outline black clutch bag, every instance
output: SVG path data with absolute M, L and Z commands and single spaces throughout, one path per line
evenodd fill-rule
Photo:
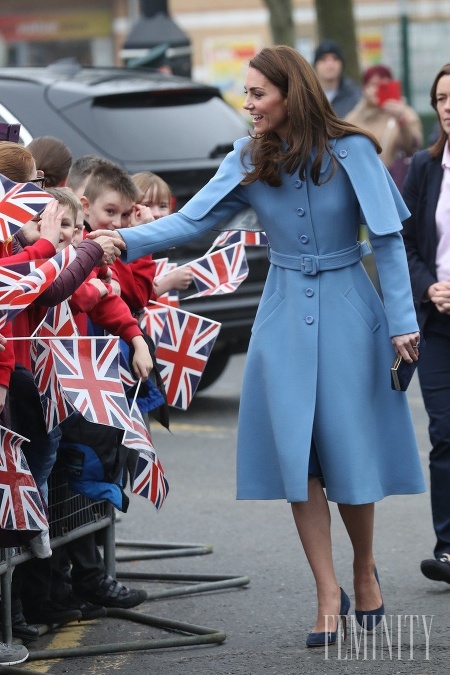
M 411 363 L 406 362 L 401 356 L 397 356 L 391 367 L 391 388 L 398 391 L 406 391 L 417 367 L 418 361 L 414 361 Z

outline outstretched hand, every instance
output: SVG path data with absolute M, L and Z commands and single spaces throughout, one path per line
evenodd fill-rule
M 101 263 L 106 265 L 111 264 L 115 261 L 116 258 L 120 256 L 121 250 L 117 243 L 117 239 L 113 237 L 111 232 L 106 236 L 100 236 L 96 238 L 96 242 L 101 246 L 103 250 L 103 254 L 102 258 Z
M 111 230 L 96 230 L 87 234 L 87 239 L 97 239 L 100 237 L 106 237 L 112 240 L 113 245 L 114 249 L 114 257 L 106 259 L 106 253 L 101 261 L 107 264 L 113 262 L 116 257 L 120 256 L 120 252 L 126 250 L 126 244 L 125 242 L 118 232 Z

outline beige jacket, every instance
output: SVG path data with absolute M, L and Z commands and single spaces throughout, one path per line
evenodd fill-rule
M 401 126 L 395 118 L 380 108 L 368 104 L 363 98 L 344 119 L 370 132 L 376 137 L 382 148 L 381 159 L 387 168 L 391 168 L 397 158 L 402 155 L 411 155 L 422 146 L 423 138 L 421 121 L 416 112 L 409 106 L 405 106 L 404 121 Z

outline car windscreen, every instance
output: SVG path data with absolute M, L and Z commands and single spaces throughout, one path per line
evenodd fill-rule
M 123 162 L 136 162 L 148 160 L 166 162 L 175 161 L 180 162 L 206 158 L 214 159 L 227 153 L 236 139 L 245 136 L 248 128 L 243 116 L 217 96 L 212 97 L 172 91 L 165 94 L 160 92 L 154 93 L 122 94 L 118 96 L 106 96 L 85 100 L 60 112 L 101 150 L 108 155 L 118 158 Z

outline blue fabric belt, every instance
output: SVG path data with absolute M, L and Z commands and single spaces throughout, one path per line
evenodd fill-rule
M 330 254 L 316 256 L 316 255 L 305 254 L 298 256 L 291 256 L 279 253 L 269 248 L 268 251 L 268 256 L 271 263 L 277 266 L 300 271 L 306 275 L 315 275 L 320 272 L 342 268 L 354 264 L 359 261 L 365 256 L 371 253 L 370 245 L 365 241 L 350 248 Z

